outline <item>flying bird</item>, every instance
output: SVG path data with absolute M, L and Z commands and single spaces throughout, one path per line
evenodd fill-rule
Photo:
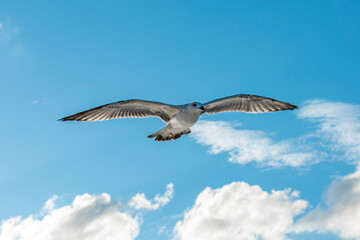
M 284 102 L 269 98 L 254 95 L 240 94 L 210 101 L 204 104 L 197 102 L 190 103 L 182 105 L 172 105 L 159 102 L 150 101 L 135 99 L 121 101 L 104 105 L 81 112 L 75 114 L 70 116 L 59 119 L 59 121 L 100 121 L 121 118 L 140 118 L 153 116 L 158 117 L 162 120 L 167 123 L 166 127 L 148 136 L 148 138 L 155 138 L 155 141 L 161 141 L 176 140 L 182 136 L 191 133 L 190 129 L 198 120 L 200 115 L 205 113 L 210 114 L 225 112 L 236 112 L 257 113 L 272 112 L 297 109 L 298 107 L 289 103 Z

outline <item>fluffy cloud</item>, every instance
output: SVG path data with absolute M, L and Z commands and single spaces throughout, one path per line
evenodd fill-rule
M 221 240 L 225 239 L 230 240 L 247 240 L 262 239 L 267 240 L 284 239 L 286 233 L 288 233 L 293 223 L 293 218 L 302 212 L 307 206 L 307 202 L 303 200 L 298 199 L 298 192 L 287 189 L 283 191 L 273 191 L 270 193 L 264 191 L 258 186 L 251 186 L 243 182 L 235 182 L 218 189 L 207 188 L 199 194 L 193 207 L 189 210 L 185 212 L 184 219 L 176 224 L 174 230 L 175 238 L 183 240 L 190 240 L 194 239 L 201 240 Z
M 201 121 L 192 129 L 193 133 L 193 136 L 198 143 L 210 146 L 210 153 L 217 154 L 223 152 L 227 152 L 231 155 L 229 161 L 241 164 L 245 164 L 253 161 L 258 163 L 263 166 L 284 166 L 284 165 L 296 167 L 297 166 L 303 165 L 311 160 L 314 160 L 314 152 L 310 151 L 304 152 L 305 147 L 289 140 L 276 142 L 267 136 L 265 132 L 261 131 L 235 129 L 230 123 L 218 121 Z
M 55 195 L 47 200 L 39 215 L 31 215 L 27 218 L 17 217 L 6 219 L 0 225 L 0 240 L 66 240 L 70 239 L 83 240 L 111 240 L 115 239 L 120 240 L 133 240 L 139 234 L 141 221 L 141 213 L 134 216 L 129 212 L 121 209 L 148 209 L 155 210 L 165 205 L 171 200 L 174 195 L 173 184 L 169 183 L 166 187 L 166 192 L 162 195 L 157 194 L 153 200 L 147 200 L 144 194 L 138 194 L 131 199 L 128 204 L 123 206 L 119 201 L 112 200 L 109 194 L 94 195 L 86 194 L 76 196 L 71 204 L 58 208 L 55 207 L 55 201 L 59 198 Z
M 297 232 L 307 231 L 332 232 L 337 234 L 343 238 L 360 239 L 360 167 L 358 167 L 357 171 L 354 173 L 344 177 L 340 181 L 336 181 L 330 185 L 326 195 L 326 207 L 324 208 L 320 206 L 310 212 L 297 223 Z
M 172 199 L 174 195 L 173 185 L 174 184 L 171 183 L 167 184 L 165 193 L 161 196 L 158 194 L 155 196 L 153 200 L 148 200 L 145 195 L 144 193 L 139 193 L 132 197 L 128 203 L 129 206 L 134 208 L 137 209 L 156 210 L 160 207 L 164 206 L 165 205 Z
M 70 239 L 83 240 L 94 240 L 101 239 L 108 240 L 117 239 L 128 240 L 135 239 L 139 232 L 140 223 L 137 217 L 132 217 L 129 213 L 119 211 L 119 207 L 120 203 L 112 200 L 108 194 L 96 195 L 83 194 L 75 197 L 74 201 L 69 205 L 55 209 L 54 204 L 56 197 L 53 197 L 47 201 L 42 211 L 43 215 L 42 217 L 32 215 L 24 219 L 17 217 L 6 220 L 1 223 L 0 240 L 66 240 Z

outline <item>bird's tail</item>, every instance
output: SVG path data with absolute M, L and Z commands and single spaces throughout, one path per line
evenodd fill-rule
M 183 135 L 186 135 L 190 133 L 191 132 L 190 129 L 187 129 L 183 131 L 179 132 L 174 132 L 174 130 L 171 130 L 165 127 L 165 128 L 162 129 L 146 137 L 150 138 L 154 138 L 155 136 L 155 141 L 164 141 L 175 140 L 179 138 Z

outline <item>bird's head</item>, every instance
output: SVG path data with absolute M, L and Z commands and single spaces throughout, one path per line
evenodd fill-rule
M 186 105 L 186 107 L 187 109 L 192 110 L 198 109 L 202 111 L 203 112 L 206 110 L 204 109 L 203 104 L 202 104 L 198 102 L 192 102 L 194 103 L 190 103 Z

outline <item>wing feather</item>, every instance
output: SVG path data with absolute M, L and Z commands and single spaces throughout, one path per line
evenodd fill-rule
M 251 113 L 274 112 L 276 111 L 297 109 L 298 107 L 289 103 L 284 102 L 269 98 L 254 95 L 240 94 L 241 95 L 236 95 L 219 99 L 214 100 L 204 104 L 205 113 L 212 114 L 223 112 L 236 111 Z
M 158 102 L 149 101 L 134 99 L 129 100 L 121 101 L 104 105 L 81 112 L 59 119 L 61 121 L 100 121 L 119 118 L 131 118 L 148 117 L 153 116 L 158 117 L 164 121 L 167 122 L 175 115 L 181 110 L 178 106 L 170 105 Z

